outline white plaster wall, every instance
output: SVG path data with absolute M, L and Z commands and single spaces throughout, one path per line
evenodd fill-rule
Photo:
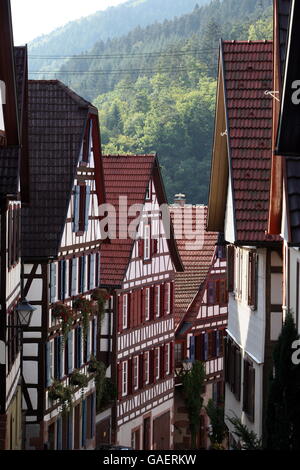
M 235 239 L 235 235 L 234 228 L 235 224 L 233 210 L 233 201 L 232 192 L 231 179 L 229 176 L 228 186 L 227 199 L 225 217 L 224 228 L 224 232 L 225 240 L 229 242 L 230 243 L 234 243 Z

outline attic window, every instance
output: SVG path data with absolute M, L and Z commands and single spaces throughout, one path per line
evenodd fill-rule
M 4 82 L 0 80 L 0 145 L 6 144 L 5 143 L 5 127 L 4 118 L 3 107 L 5 104 L 5 99 L 6 91 L 5 84 Z
M 91 190 L 90 186 L 80 185 L 75 186 L 74 193 L 74 209 L 73 228 L 73 232 L 80 234 L 88 230 L 89 218 L 90 200 L 91 194 Z
M 146 196 L 145 200 L 146 198 L 146 202 L 147 201 L 151 200 L 151 185 L 150 183 L 147 189 Z
M 91 155 L 92 135 L 92 122 L 90 119 L 87 124 L 87 125 L 83 142 L 82 149 L 81 162 L 85 164 L 89 164 Z

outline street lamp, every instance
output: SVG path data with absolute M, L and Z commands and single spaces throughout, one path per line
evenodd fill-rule
M 36 308 L 31 305 L 27 300 L 26 298 L 22 299 L 16 308 L 16 309 L 18 321 L 18 325 L 17 326 L 22 329 L 23 329 L 28 327 L 31 321 L 32 315 Z
M 193 361 L 191 359 L 187 358 L 182 361 L 182 369 L 184 373 L 185 373 L 189 372 L 192 368 L 193 364 Z

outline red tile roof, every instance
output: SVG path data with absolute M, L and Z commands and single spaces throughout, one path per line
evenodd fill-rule
M 177 246 L 184 266 L 184 272 L 175 274 L 175 327 L 179 324 L 187 312 L 189 307 L 200 289 L 201 285 L 205 280 L 209 272 L 213 259 L 218 238 L 218 233 L 206 231 L 207 215 L 208 210 L 206 206 L 197 206 L 185 205 L 183 208 L 178 205 L 172 205 L 171 210 L 175 233 L 175 235 L 180 232 L 182 226 L 186 227 L 183 238 L 176 237 Z M 200 244 L 195 246 L 186 238 L 192 236 L 195 229 L 203 235 Z
M 242 242 L 270 241 L 270 236 L 265 235 L 268 222 L 269 193 L 272 151 L 272 108 L 273 98 L 264 92 L 273 90 L 273 43 L 269 41 L 230 42 L 224 41 L 222 47 L 224 70 L 224 76 L 228 122 L 229 146 L 236 228 L 236 240 Z
M 128 206 L 135 204 L 141 204 L 144 202 L 149 181 L 152 174 L 155 159 L 155 155 L 141 155 L 131 156 L 103 156 L 103 165 L 106 190 L 107 203 L 113 205 L 117 210 L 119 203 L 119 196 L 127 196 L 128 200 Z M 101 255 L 102 264 L 101 279 L 101 283 L 106 286 L 121 286 L 123 280 L 129 263 L 133 246 L 133 242 L 130 238 L 122 239 L 117 238 L 102 246 Z M 128 218 L 129 222 L 135 218 Z
M 161 177 L 159 163 L 156 155 L 122 155 L 110 156 L 103 156 L 103 161 L 104 177 L 106 189 L 107 203 L 112 205 L 118 210 L 119 196 L 126 196 L 128 199 L 128 207 L 134 204 L 143 204 L 145 200 L 147 188 L 151 177 L 153 177 L 155 184 L 158 201 L 159 205 L 167 202 Z M 108 287 L 121 287 L 130 261 L 133 247 L 133 240 L 130 238 L 122 239 L 118 238 L 102 245 L 101 257 L 102 261 L 101 284 Z M 171 236 L 168 242 L 169 249 L 174 266 L 178 271 L 183 269 L 174 238 L 172 234 L 172 226 L 171 229 Z M 137 217 L 128 217 L 128 224 Z M 119 230 L 117 217 L 117 234 Z M 127 232 L 127 225 L 125 229 Z

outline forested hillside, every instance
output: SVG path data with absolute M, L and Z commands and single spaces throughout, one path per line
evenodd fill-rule
M 36 39 L 29 44 L 30 64 L 30 71 L 49 70 L 60 65 L 58 62 L 50 58 L 34 58 L 31 56 L 44 56 L 69 55 L 79 54 L 92 48 L 97 41 L 122 36 L 138 26 L 144 27 L 158 21 L 162 21 L 165 19 L 170 19 L 188 12 L 192 11 L 196 4 L 203 5 L 210 0 L 130 0 L 125 3 L 119 5 L 115 7 L 111 7 L 104 11 L 100 11 L 90 16 L 73 21 L 49 34 Z
M 215 102 L 215 94 L 219 38 L 249 40 L 272 39 L 272 23 L 271 0 L 212 0 L 210 4 L 202 7 L 197 6 L 193 12 L 176 19 L 134 30 L 122 37 L 98 42 L 93 49 L 80 58 L 73 59 L 64 64 L 56 76 L 89 100 L 93 100 L 99 109 L 103 152 L 108 153 L 148 153 L 157 152 L 161 163 L 168 196 L 171 201 L 176 192 L 186 193 L 189 203 L 207 203 Z

